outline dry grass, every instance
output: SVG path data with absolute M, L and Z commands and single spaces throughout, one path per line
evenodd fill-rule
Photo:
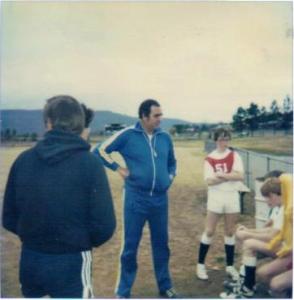
M 178 291 L 186 297 L 195 298 L 218 297 L 218 293 L 222 291 L 222 282 L 225 276 L 223 262 L 224 253 L 223 246 L 223 222 L 219 224 L 207 261 L 209 268 L 210 279 L 207 283 L 197 280 L 194 273 L 198 249 L 199 239 L 203 229 L 206 209 L 206 190 L 203 180 L 202 167 L 205 154 L 203 142 L 192 142 L 177 142 L 175 149 L 178 165 L 178 174 L 170 191 L 170 216 L 169 220 L 171 257 L 170 268 L 174 284 Z M 121 218 L 122 204 L 121 199 L 122 181 L 118 175 L 111 171 L 107 171 L 112 191 L 117 218 L 117 230 L 110 242 L 93 251 L 94 262 L 93 267 L 93 274 L 94 292 L 97 298 L 110 298 L 114 297 L 113 291 L 115 286 L 121 241 Z M 1 297 L 21 297 L 18 280 L 18 263 L 20 244 L 18 238 L 2 229 L 1 274 Z M 133 297 L 140 298 L 153 298 L 158 296 L 152 266 L 148 227 L 146 225 L 138 256 L 138 274 L 133 291 Z M 2 194 L 9 169 L 16 156 L 25 149 L 16 147 L 14 148 L 1 148 L 1 157 L 4 157 L 1 169 L 1 185 L 0 190 Z M 242 222 L 253 226 L 252 207 L 252 203 L 247 211 L 251 214 L 240 217 Z M 252 202 L 252 197 L 249 197 L 248 202 Z
M 237 147 L 242 148 L 253 151 L 270 154 L 276 155 L 289 156 L 293 155 L 293 135 L 287 135 L 285 136 L 275 136 L 255 137 L 237 138 L 232 140 L 231 145 Z

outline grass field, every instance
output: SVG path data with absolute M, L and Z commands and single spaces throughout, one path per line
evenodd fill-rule
M 195 275 L 195 268 L 199 242 L 205 220 L 206 204 L 206 189 L 203 179 L 202 167 L 205 154 L 203 150 L 204 146 L 202 141 L 176 141 L 175 146 L 175 151 L 178 163 L 177 177 L 169 193 L 170 197 L 169 220 L 171 256 L 170 263 L 170 269 L 174 284 L 177 290 L 186 298 L 216 298 L 222 290 L 222 282 L 225 277 L 224 269 L 223 230 L 223 222 L 219 224 L 213 244 L 207 258 L 210 278 L 208 282 L 199 281 Z M 122 209 L 121 196 L 123 182 L 115 172 L 107 171 L 114 201 L 117 219 L 117 229 L 111 241 L 93 251 L 93 279 L 95 298 L 114 298 L 113 292 L 116 282 L 117 268 L 121 242 L 121 213 Z M 2 229 L 1 236 L 2 245 L 1 258 L 1 297 L 22 297 L 19 286 L 18 277 L 18 264 L 20 245 L 18 238 Z M 138 256 L 138 274 L 132 293 L 134 298 L 154 298 L 158 297 L 152 266 L 148 227 L 146 225 Z M 1 154 L 2 162 L 0 172 L 0 196 L 2 197 L 9 169 L 17 155 L 25 149 L 21 147 L 1 147 Z M 245 215 L 240 216 L 240 222 L 249 226 L 254 226 L 254 218 L 253 199 L 252 195 L 247 195 Z M 237 246 L 237 265 L 240 264 L 239 248 Z
M 232 145 L 236 147 L 242 148 L 253 151 L 270 154 L 282 156 L 293 156 L 293 135 L 288 135 L 286 136 L 280 136 L 252 137 L 240 138 L 232 140 Z

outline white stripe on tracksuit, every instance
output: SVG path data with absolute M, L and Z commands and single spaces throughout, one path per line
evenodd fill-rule
M 85 251 L 81 252 L 82 257 L 82 261 L 81 276 L 83 288 L 83 293 L 82 297 L 85 298 L 94 298 L 92 283 L 91 277 L 92 257 L 91 251 Z
M 105 141 L 103 142 L 99 148 L 99 152 L 102 158 L 104 158 L 106 162 L 107 162 L 110 164 L 114 163 L 114 161 L 111 156 L 110 154 L 109 154 L 105 151 L 108 146 L 118 138 L 121 134 L 130 129 L 134 129 L 136 127 L 133 125 L 128 127 L 127 127 L 121 130 L 114 134 L 109 138 Z

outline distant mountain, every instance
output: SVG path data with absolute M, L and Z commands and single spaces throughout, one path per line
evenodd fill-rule
M 18 135 L 19 134 L 31 133 L 35 132 L 39 135 L 44 133 L 45 127 L 44 129 L 42 110 L 1 110 L 1 130 L 11 129 L 11 130 L 15 129 Z M 128 125 L 134 124 L 137 120 L 137 118 L 121 114 L 116 113 L 109 111 L 95 111 L 95 117 L 91 125 L 92 132 L 95 132 L 103 130 L 106 124 L 115 123 L 120 123 Z M 178 119 L 174 119 L 164 118 L 161 127 L 166 130 L 168 130 L 175 124 L 188 124 L 189 122 L 182 120 Z
M 43 122 L 42 110 L 1 110 L 1 130 L 4 130 L 8 128 L 11 130 L 15 129 L 18 135 L 19 134 L 31 133 L 35 132 L 39 135 L 43 133 L 45 129 Z

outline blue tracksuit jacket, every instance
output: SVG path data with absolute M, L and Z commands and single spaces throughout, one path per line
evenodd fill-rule
M 119 167 L 118 163 L 112 160 L 110 153 L 114 151 L 119 152 L 124 159 L 129 170 L 130 174 L 125 181 L 126 187 L 130 187 L 138 191 L 147 193 L 151 196 L 155 196 L 163 194 L 168 190 L 176 171 L 176 162 L 172 142 L 170 136 L 165 132 L 159 128 L 155 129 L 152 139 L 150 140 L 144 131 L 139 121 L 136 125 L 124 129 L 115 134 L 102 144 L 99 148 L 97 146 L 94 150 L 94 153 L 99 154 L 102 158 L 105 165 L 114 171 Z

